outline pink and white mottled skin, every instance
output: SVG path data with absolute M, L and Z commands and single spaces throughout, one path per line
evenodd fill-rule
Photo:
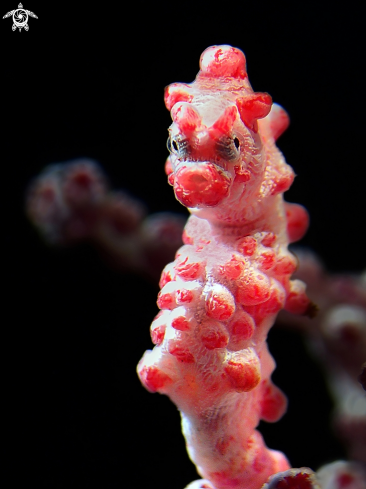
M 166 89 L 165 102 L 172 115 L 173 123 L 169 129 L 169 146 L 171 153 L 166 165 L 169 182 L 174 188 L 176 197 L 192 214 L 183 233 L 184 246 L 178 250 L 175 261 L 166 266 L 161 277 L 158 304 L 161 311 L 151 325 L 151 335 L 156 347 L 145 353 L 138 366 L 138 373 L 143 384 L 149 391 L 167 394 L 180 410 L 188 452 L 198 471 L 216 489 L 259 489 L 273 473 L 287 470 L 290 466 L 285 456 L 280 452 L 268 449 L 256 428 L 260 420 L 277 421 L 286 410 L 286 398 L 270 379 L 276 365 L 267 348 L 266 338 L 280 308 L 301 314 L 310 313 L 311 307 L 302 282 L 289 280 L 297 265 L 295 257 L 288 251 L 288 244 L 301 238 L 308 226 L 307 212 L 299 205 L 284 203 L 283 194 L 293 182 L 294 174 L 274 142 L 288 125 L 288 117 L 282 108 L 274 104 L 268 94 L 253 92 L 248 79 L 244 54 L 239 50 L 226 45 L 209 47 L 201 56 L 200 71 L 192 84 L 173 84 Z

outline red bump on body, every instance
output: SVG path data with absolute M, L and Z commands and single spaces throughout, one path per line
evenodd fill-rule
M 237 312 L 231 322 L 229 323 L 230 337 L 231 342 L 238 343 L 244 340 L 247 340 L 251 338 L 254 332 L 255 328 L 255 323 L 251 315 L 242 310 Z
M 178 264 L 174 267 L 177 274 L 179 276 L 184 279 L 188 280 L 190 279 L 194 279 L 198 277 L 202 274 L 202 270 L 204 266 L 204 264 L 199 262 L 195 262 L 187 263 L 188 261 L 188 256 L 182 263 Z
M 219 267 L 219 273 L 225 277 L 225 278 L 230 280 L 234 280 L 241 276 L 245 268 L 245 264 L 242 259 L 240 259 L 234 255 L 233 254 L 231 260 L 225 263 L 225 265 Z
M 298 204 L 290 203 L 285 203 L 285 207 L 287 224 L 287 232 L 289 239 L 290 243 L 296 242 L 302 238 L 306 232 L 309 226 L 309 217 L 308 213 L 304 207 Z
M 243 52 L 236 48 L 226 45 L 222 45 L 220 46 L 212 46 L 206 49 L 202 54 L 200 60 L 200 66 L 201 70 L 198 76 L 225 77 L 232 77 L 242 79 L 247 78 L 246 67 L 246 60 Z
M 235 311 L 235 302 L 234 298 L 228 289 L 218 284 L 215 284 L 210 291 L 207 296 L 205 304 L 206 312 L 209 317 L 220 320 L 226 320 L 230 318 Z
M 194 362 L 194 358 L 190 351 L 186 348 L 181 345 L 181 342 L 179 342 L 175 340 L 169 340 L 168 344 L 167 345 L 167 349 L 169 353 L 177 358 L 180 362 L 185 363 L 192 363 Z
M 271 109 L 272 104 L 272 100 L 271 96 L 267 93 L 254 93 L 241 97 L 237 98 L 236 103 L 242 122 L 249 128 L 252 129 L 254 128 L 254 124 L 257 119 L 263 118 L 268 115 Z
M 306 285 L 302 281 L 298 280 L 290 280 L 290 290 L 286 300 L 285 306 L 284 308 L 285 310 L 294 314 L 305 314 L 307 311 L 311 303 L 309 299 L 306 294 Z
M 270 294 L 270 283 L 268 278 L 264 274 L 258 273 L 252 273 L 249 278 L 242 278 L 238 280 L 238 287 L 236 295 L 238 302 L 245 306 L 252 306 L 263 303 L 269 298 Z
M 200 325 L 199 332 L 200 338 L 203 344 L 206 348 L 210 350 L 219 348 L 223 348 L 228 344 L 229 338 L 228 333 L 224 327 L 220 322 L 207 320 Z
M 181 331 L 188 331 L 190 328 L 189 321 L 183 316 L 177 316 L 179 317 L 175 317 L 171 322 L 171 326 L 175 329 Z
M 194 297 L 194 295 L 192 291 L 191 290 L 181 289 L 182 290 L 178 290 L 177 293 L 176 299 L 178 304 L 185 303 L 189 303 L 193 301 Z
M 286 410 L 287 406 L 287 399 L 283 392 L 269 380 L 262 386 L 263 392 L 261 400 L 261 419 L 267 422 L 276 422 L 282 417 Z
M 148 366 L 144 365 L 141 369 L 138 368 L 139 377 L 145 388 L 151 392 L 156 392 L 160 390 L 165 387 L 172 382 L 172 379 L 166 374 L 160 370 L 155 366 Z
M 259 268 L 266 271 L 272 269 L 275 263 L 276 256 L 273 250 L 266 250 L 260 254 L 259 259 L 258 257 Z
M 236 247 L 239 252 L 243 254 L 248 256 L 252 256 L 255 252 L 257 247 L 257 243 L 256 239 L 251 236 L 247 236 L 238 241 Z
M 191 102 L 193 99 L 193 95 L 189 94 L 186 86 L 180 83 L 173 83 L 166 87 L 164 94 L 164 101 L 167 108 L 170 111 L 174 105 L 178 102 Z
M 238 352 L 232 354 L 230 359 L 226 363 L 224 369 L 225 372 L 228 376 L 231 383 L 237 392 L 247 392 L 255 388 L 259 384 L 261 376 L 260 375 L 260 361 L 252 348 L 248 348 L 248 349 Z

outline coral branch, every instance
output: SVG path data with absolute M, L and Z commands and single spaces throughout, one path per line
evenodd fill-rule
M 122 191 L 110 191 L 101 167 L 94 161 L 89 159 L 78 159 L 67 162 L 48 166 L 30 185 L 27 195 L 27 213 L 30 219 L 49 243 L 61 245 L 68 245 L 87 240 L 97 245 L 114 266 L 127 270 L 137 271 L 151 277 L 156 281 L 167 260 L 172 259 L 177 248 L 182 244 L 181 235 L 185 220 L 182 216 L 170 213 L 160 213 L 147 216 L 145 207 L 141 202 Z
M 194 483 L 191 487 L 223 489 L 259 489 L 272 474 L 289 469 L 289 463 L 282 453 L 268 449 L 256 428 L 260 420 L 277 421 L 286 409 L 286 396 L 270 381 L 275 364 L 267 348 L 266 337 L 279 311 L 283 308 L 298 314 L 307 313 L 310 305 L 303 282 L 289 279 L 297 266 L 296 258 L 288 250 L 289 242 L 296 241 L 305 233 L 308 223 L 307 213 L 301 206 L 284 203 L 282 194 L 293 182 L 294 174 L 275 144 L 275 140 L 287 126 L 288 119 L 283 109 L 275 105 L 268 94 L 253 92 L 247 76 L 243 52 L 229 46 L 213 46 L 202 53 L 199 72 L 193 84 L 174 84 L 166 89 L 165 100 L 172 117 L 168 144 L 171 154 L 166 165 L 169 183 L 173 185 L 176 197 L 192 213 L 183 235 L 185 245 L 177 252 L 175 261 L 165 267 L 161 277 L 158 304 L 161 311 L 151 325 L 151 335 L 156 348 L 145 353 L 138 366 L 138 373 L 143 384 L 149 391 L 167 394 L 179 408 L 188 451 L 200 474 L 207 480 Z

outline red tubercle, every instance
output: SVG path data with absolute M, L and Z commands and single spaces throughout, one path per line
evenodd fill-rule
M 174 308 L 176 304 L 175 305 L 174 295 L 171 293 L 163 293 L 160 291 L 158 295 L 157 304 L 160 309 L 170 309 L 170 310 Z
M 177 125 L 182 133 L 189 136 L 193 132 L 202 125 L 201 117 L 197 111 L 193 106 L 188 103 L 183 102 L 179 102 L 172 107 L 171 114 L 174 121 Z
M 237 283 L 238 286 L 236 294 L 236 300 L 241 304 L 245 306 L 254 306 L 262 303 L 269 299 L 270 293 L 270 282 L 267 276 L 259 272 L 250 274 L 252 275 L 248 278 L 240 278 Z
M 278 257 L 275 264 L 274 271 L 279 275 L 292 275 L 296 270 L 298 266 L 298 264 L 297 260 L 295 256 L 289 252 L 289 254 L 282 256 Z
M 158 324 L 154 325 L 154 322 L 153 322 L 150 329 L 150 333 L 152 342 L 156 345 L 160 345 L 163 342 L 166 328 L 166 324 Z
M 194 358 L 191 352 L 186 348 L 185 348 L 180 344 L 181 342 L 174 340 L 169 340 L 167 347 L 168 352 L 172 355 L 178 360 L 183 363 L 194 363 Z
M 139 378 L 146 389 L 153 393 L 159 391 L 164 388 L 172 382 L 172 380 L 170 377 L 155 366 L 145 366 L 143 365 L 141 369 L 139 363 L 138 370 Z
M 244 355 L 243 356 L 240 351 L 238 354 L 233 354 L 231 359 L 228 360 L 225 365 L 224 370 L 235 390 L 239 392 L 248 392 L 255 388 L 259 383 L 261 378 L 260 375 L 260 366 L 258 358 Z
M 287 297 L 284 309 L 290 313 L 302 315 L 306 314 L 311 305 L 311 301 L 309 299 L 306 294 L 306 286 L 302 281 L 298 280 L 290 280 L 290 290 Z
M 175 276 L 174 265 L 174 263 L 169 263 L 164 269 L 161 275 L 160 281 L 159 282 L 159 286 L 161 290 L 167 283 L 168 283 L 174 280 Z
M 189 94 L 187 90 L 188 87 L 180 83 L 173 83 L 165 88 L 164 97 L 164 101 L 167 108 L 170 111 L 175 104 L 179 102 L 191 102 L 193 99 L 193 95 Z
M 251 177 L 251 174 L 249 170 L 241 168 L 239 165 L 235 165 L 234 167 L 235 177 L 234 182 L 237 183 L 245 183 L 249 181 Z
M 193 301 L 194 297 L 193 291 L 185 289 L 179 289 L 181 290 L 177 290 L 177 294 L 176 299 L 177 303 L 180 304 L 189 303 Z
M 204 264 L 200 262 L 195 262 L 187 263 L 188 261 L 188 257 L 186 257 L 186 259 L 182 262 L 174 266 L 177 275 L 184 279 L 188 280 L 191 279 L 195 279 L 202 275 Z
M 206 299 L 205 306 L 207 315 L 211 318 L 221 320 L 221 321 L 229 319 L 235 312 L 235 302 L 234 298 L 230 292 L 225 288 L 219 285 L 215 285 L 213 290 L 210 291 Z
M 209 129 L 209 134 L 212 139 L 216 139 L 221 137 L 224 135 L 230 134 L 237 116 L 237 110 L 236 106 L 228 106 L 224 111 L 224 112 Z
M 265 271 L 269 270 L 274 267 L 276 259 L 275 251 L 271 250 L 267 250 L 263 252 L 259 256 L 258 260 L 259 266 L 260 269 Z
M 256 120 L 266 117 L 269 113 L 271 109 L 272 104 L 272 100 L 271 96 L 267 93 L 261 93 L 253 93 L 236 99 L 236 104 L 242 121 L 246 126 L 252 130 L 256 128 L 255 125 Z
M 226 45 L 222 45 L 220 46 L 212 46 L 206 49 L 202 54 L 200 58 L 200 71 L 197 77 L 204 76 L 217 78 L 220 77 L 231 77 L 241 79 L 247 78 L 246 67 L 246 60 L 243 52 L 236 48 Z
M 256 239 L 251 236 L 246 236 L 238 241 L 236 245 L 236 249 L 241 253 L 247 256 L 252 256 L 255 252 L 257 247 L 257 243 Z
M 231 321 L 228 326 L 230 333 L 230 341 L 234 343 L 234 344 L 251 338 L 255 330 L 255 323 L 252 316 L 245 311 L 241 310 L 236 313 L 234 317 Z
M 171 324 L 172 327 L 177 330 L 182 331 L 187 331 L 190 329 L 190 325 L 188 320 L 183 316 L 179 316 L 172 319 Z
M 261 402 L 261 419 L 267 422 L 276 422 L 282 417 L 286 410 L 287 406 L 287 401 L 286 397 L 281 390 L 277 387 L 270 381 L 266 381 L 262 388 L 263 388 L 263 392 Z
M 241 276 L 242 275 L 245 268 L 245 264 L 241 258 L 234 255 L 232 255 L 232 258 L 222 266 L 219 267 L 219 273 L 224 276 L 224 278 L 231 280 L 235 280 Z
M 227 331 L 225 327 L 221 323 L 217 321 L 212 321 L 208 320 L 200 325 L 199 332 L 200 338 L 203 344 L 207 349 L 211 350 L 219 348 L 223 348 L 227 346 L 229 340 L 229 336 Z
M 266 232 L 265 234 L 264 232 L 264 237 L 262 238 L 261 243 L 263 246 L 270 247 L 274 244 L 277 238 L 277 237 L 274 233 L 270 232 Z
M 305 208 L 299 204 L 289 203 L 285 202 L 285 208 L 287 224 L 287 232 L 290 244 L 291 243 L 298 241 L 304 236 L 309 226 L 309 215 Z

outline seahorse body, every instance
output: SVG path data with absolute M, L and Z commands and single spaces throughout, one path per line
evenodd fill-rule
M 305 313 L 309 308 L 304 283 L 289 280 L 297 265 L 295 258 L 287 249 L 289 243 L 298 239 L 305 233 L 308 224 L 307 213 L 301 206 L 284 203 L 282 194 L 293 182 L 294 174 L 275 144 L 275 139 L 288 127 L 288 117 L 282 108 L 274 104 L 267 93 L 254 93 L 248 80 L 244 53 L 227 45 L 210 47 L 201 56 L 200 71 L 192 84 L 173 84 L 166 89 L 165 101 L 174 121 L 169 130 L 169 146 L 171 153 L 166 165 L 169 183 L 173 185 L 176 198 L 192 212 L 183 235 L 185 245 L 178 250 L 175 261 L 166 266 L 161 277 L 158 304 L 161 311 L 150 326 L 154 349 L 145 353 L 138 366 L 139 377 L 147 390 L 167 394 L 181 411 L 183 432 L 186 438 L 188 451 L 200 474 L 217 489 L 256 489 L 261 487 L 272 473 L 289 469 L 289 463 L 282 453 L 268 449 L 256 428 L 260 420 L 277 421 L 286 410 L 286 398 L 270 379 L 276 364 L 267 349 L 266 336 L 281 308 L 297 313 Z

